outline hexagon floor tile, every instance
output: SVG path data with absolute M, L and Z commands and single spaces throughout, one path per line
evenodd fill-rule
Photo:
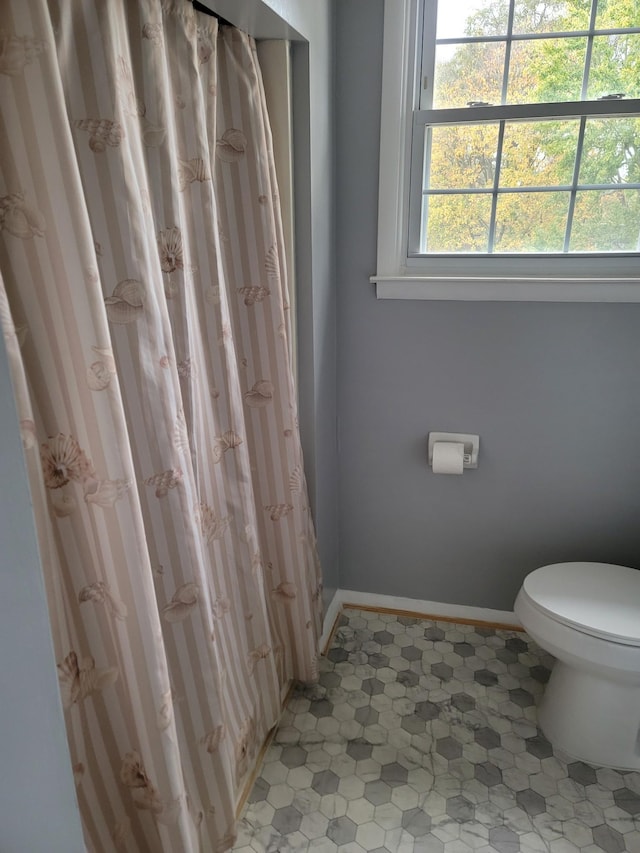
M 536 725 L 536 706 L 554 661 L 523 633 L 351 609 L 342 613 L 330 652 L 322 658 L 319 684 L 294 690 L 240 821 L 235 851 L 250 853 L 486 853 L 640 853 L 640 774 L 593 767 L 555 751 Z

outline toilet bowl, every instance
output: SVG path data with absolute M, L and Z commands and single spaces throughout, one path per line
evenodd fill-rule
M 570 562 L 550 565 L 537 569 L 526 577 L 516 600 L 514 610 L 526 632 L 544 649 L 555 657 L 556 661 L 538 709 L 539 725 L 549 741 L 572 757 L 591 764 L 627 770 L 640 770 L 640 571 L 620 566 L 586 562 Z

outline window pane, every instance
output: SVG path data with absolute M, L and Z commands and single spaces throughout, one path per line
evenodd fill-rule
M 478 43 L 452 46 L 437 46 L 436 51 L 436 60 L 433 108 L 441 108 L 465 106 L 470 102 L 480 101 L 495 104 L 500 104 L 504 71 L 505 43 Z
M 538 193 L 508 193 L 499 195 L 497 204 L 494 252 L 542 253 L 563 251 L 570 192 L 540 192 Z
M 430 170 L 427 171 L 425 189 L 468 188 L 481 188 L 493 185 L 495 170 L 498 135 L 498 123 L 461 126 L 440 126 L 432 128 L 427 136 L 427 146 L 431 141 L 431 153 Z
M 507 103 L 537 103 L 581 100 L 581 94 L 586 51 L 586 38 L 546 38 L 538 40 L 514 42 L 512 46 L 507 96 Z
M 630 0 L 621 3 L 608 0 L 599 0 L 596 18 L 595 29 L 612 29 L 624 27 L 636 27 L 640 26 L 640 14 L 638 10 L 638 4 L 637 0 Z
M 484 0 L 441 0 L 438 4 L 437 30 L 436 38 L 458 38 L 464 36 L 504 35 L 507 31 L 508 14 L 509 2 L 489 3 Z
M 581 166 L 579 180 L 579 184 L 640 183 L 640 119 L 631 117 L 617 118 L 588 119 L 586 123 Z
M 579 128 L 579 119 L 558 121 L 506 122 L 503 142 L 500 180 L 500 185 L 508 187 L 527 186 L 549 186 L 568 185 L 572 184 Z
M 640 98 L 640 34 L 628 34 L 624 35 L 596 36 L 593 41 L 593 50 L 586 98 L 594 100 L 608 94 L 623 93 L 628 97 Z M 636 21 L 635 26 L 639 25 L 640 21 Z
M 589 27 L 591 0 L 572 0 L 572 2 L 534 3 L 523 0 L 516 0 L 514 14 L 513 32 L 518 34 L 583 30 Z
M 593 252 L 640 251 L 640 190 L 629 190 L 585 191 L 577 193 L 570 245 L 570 251 Z
M 436 124 L 425 129 L 424 174 L 412 187 L 422 195 L 421 251 L 425 253 L 540 253 L 640 251 L 640 191 L 631 186 L 640 183 L 640 117 L 617 115 L 614 103 L 611 115 L 588 118 L 495 119 L 479 124 L 474 118 L 474 106 L 502 104 L 503 90 L 506 105 L 579 102 L 583 94 L 589 101 L 620 93 L 626 98 L 640 98 L 640 32 L 612 35 L 562 37 L 558 34 L 590 29 L 592 10 L 597 16 L 596 29 L 640 28 L 640 0 L 427 0 L 431 13 L 437 7 L 436 43 L 427 50 L 428 61 L 435 61 L 427 106 L 437 110 L 470 107 L 456 125 Z M 579 144 L 582 160 L 575 162 Z
M 435 195 L 425 196 L 423 200 L 423 213 L 427 220 L 427 241 L 426 251 L 431 252 L 487 252 L 489 227 L 491 212 L 491 194 L 456 194 L 454 195 Z

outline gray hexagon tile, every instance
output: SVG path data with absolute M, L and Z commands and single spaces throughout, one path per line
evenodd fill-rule
M 536 725 L 536 707 L 554 662 L 523 633 L 349 608 L 341 615 L 330 651 L 321 659 L 319 683 L 294 689 L 240 819 L 235 851 L 254 853 L 563 853 L 640 853 L 640 773 L 593 767 L 556 751 Z

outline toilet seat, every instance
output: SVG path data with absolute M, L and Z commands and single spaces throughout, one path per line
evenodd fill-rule
M 548 565 L 534 571 L 525 578 L 522 590 L 532 605 L 556 621 L 597 638 L 625 645 L 640 647 L 640 571 L 621 566 L 588 562 L 572 562 Z

